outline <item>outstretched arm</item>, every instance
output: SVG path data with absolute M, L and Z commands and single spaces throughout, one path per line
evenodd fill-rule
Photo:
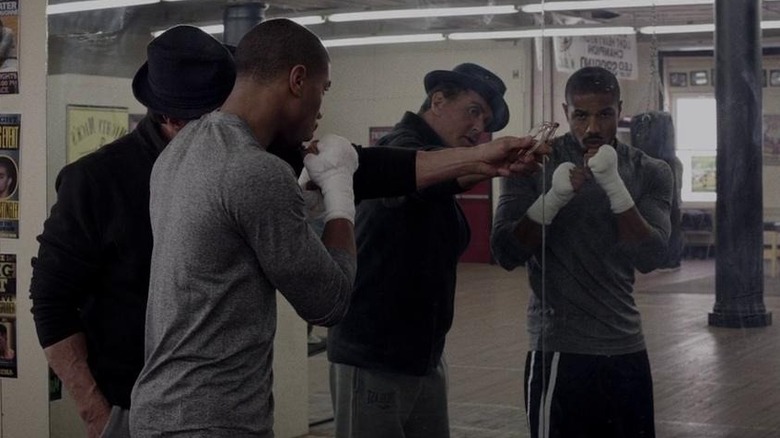
M 539 170 L 540 166 L 538 161 L 542 155 L 548 153 L 546 145 L 538 149 L 532 154 L 521 153 L 534 145 L 534 141 L 529 137 L 502 137 L 490 142 L 471 147 L 447 148 L 434 151 L 422 151 L 418 152 L 416 163 L 417 176 L 416 180 L 418 189 L 447 180 L 457 179 L 460 187 L 467 190 L 480 182 L 497 176 L 530 175 Z

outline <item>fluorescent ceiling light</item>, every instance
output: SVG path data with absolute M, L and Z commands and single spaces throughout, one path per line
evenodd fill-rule
M 761 29 L 780 29 L 780 20 L 771 20 L 767 21 L 762 21 L 761 24 Z
M 418 42 L 434 42 L 443 41 L 447 38 L 441 33 L 433 34 L 416 34 L 400 35 L 378 36 L 347 38 L 329 39 L 321 41 L 325 47 L 337 47 L 350 46 L 371 45 Z
M 699 33 L 714 32 L 715 28 L 714 24 L 711 23 L 707 24 L 676 25 L 648 26 L 639 28 L 639 32 L 643 34 L 668 34 L 691 33 Z
M 520 8 L 523 12 L 530 13 L 536 13 L 558 11 L 589 10 L 598 9 L 621 8 L 635 8 L 659 6 L 698 5 L 709 5 L 713 4 L 714 0 L 585 0 L 581 1 L 551 1 L 542 3 L 526 5 Z
M 517 8 L 513 5 L 505 5 L 501 6 L 460 7 L 446 8 L 435 8 L 413 9 L 370 11 L 347 13 L 338 13 L 327 16 L 328 21 L 335 22 L 378 20 L 413 18 L 442 17 L 480 15 L 492 15 L 517 13 Z
M 715 25 L 711 23 L 705 24 L 677 25 L 649 26 L 639 28 L 639 32 L 643 34 L 669 34 L 692 33 L 711 33 L 715 31 Z M 762 21 L 760 25 L 761 29 L 780 29 L 780 20 L 770 20 L 768 21 Z
M 50 5 L 47 6 L 46 11 L 48 15 L 52 15 L 68 13 L 124 7 L 144 5 L 156 3 L 159 3 L 159 0 L 88 0 L 86 1 L 80 1 Z
M 292 21 L 304 26 L 311 25 L 323 24 L 326 20 L 323 16 L 315 15 L 317 16 L 309 16 L 291 17 L 287 17 Z M 271 18 L 281 18 L 279 17 L 268 17 Z
M 518 39 L 523 38 L 546 37 L 580 36 L 607 35 L 626 35 L 635 34 L 635 29 L 631 27 L 581 27 L 569 26 L 567 27 L 545 28 L 505 31 L 473 32 L 461 32 L 448 34 L 448 38 L 452 40 L 504 39 Z
M 580 1 L 547 1 L 543 3 L 525 5 L 520 7 L 523 12 L 530 13 L 583 10 L 619 8 L 640 8 L 655 7 L 693 5 L 712 5 L 715 0 L 584 0 Z M 765 1 L 778 1 L 776 0 L 762 0 Z
M 322 24 L 326 21 L 323 16 L 303 16 L 299 17 L 287 17 L 292 21 L 305 26 L 310 25 Z M 212 25 L 195 25 L 205 32 L 211 34 L 224 34 L 224 24 L 214 24 Z M 151 32 L 153 36 L 156 37 L 163 33 L 166 29 Z M 271 18 L 282 18 L 280 17 L 268 17 Z

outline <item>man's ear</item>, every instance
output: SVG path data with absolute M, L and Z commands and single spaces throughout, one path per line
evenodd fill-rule
M 562 102 L 562 106 L 567 122 L 569 121 L 568 106 L 568 104 L 564 102 L 563 104 Z
M 432 94 L 430 99 L 431 101 L 431 110 L 437 115 L 441 109 L 441 108 L 446 101 L 445 95 L 441 91 L 437 91 Z
M 293 67 L 290 71 L 289 78 L 289 87 L 293 95 L 297 97 L 301 96 L 303 92 L 303 85 L 305 80 L 307 76 L 307 71 L 305 66 L 298 64 Z

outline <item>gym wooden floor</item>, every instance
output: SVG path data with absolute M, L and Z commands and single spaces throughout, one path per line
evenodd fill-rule
M 724 329 L 707 326 L 707 316 L 714 304 L 714 260 L 685 259 L 679 271 L 638 274 L 636 285 L 636 299 L 643 316 L 643 323 L 654 379 L 657 437 L 662 438 L 780 438 L 780 323 L 760 329 Z M 507 272 L 494 265 L 462 264 L 459 269 L 455 321 L 447 341 L 447 358 L 450 374 L 450 417 L 452 438 L 519 438 L 528 436 L 522 405 L 523 394 L 522 385 L 527 338 L 525 331 L 525 307 L 529 293 L 524 269 Z M 310 437 L 332 437 L 332 428 L 326 357 L 320 354 L 310 358 Z M 780 280 L 767 278 L 764 301 L 768 311 L 780 316 Z

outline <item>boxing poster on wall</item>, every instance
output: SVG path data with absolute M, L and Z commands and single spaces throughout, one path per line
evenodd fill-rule
M 67 121 L 67 163 L 70 163 L 96 150 L 102 146 L 126 134 L 129 126 L 128 108 L 123 107 L 90 106 L 82 105 L 68 105 L 66 117 Z
M 0 114 L 0 238 L 19 238 L 19 217 L 20 143 L 20 130 L 21 114 Z
M 17 378 L 17 364 L 16 311 L 16 254 L 0 254 L 0 377 L 13 378 Z
M 19 91 L 18 79 L 19 75 L 19 64 L 17 47 L 19 46 L 19 25 L 18 0 L 0 0 L 0 94 L 17 94 Z

